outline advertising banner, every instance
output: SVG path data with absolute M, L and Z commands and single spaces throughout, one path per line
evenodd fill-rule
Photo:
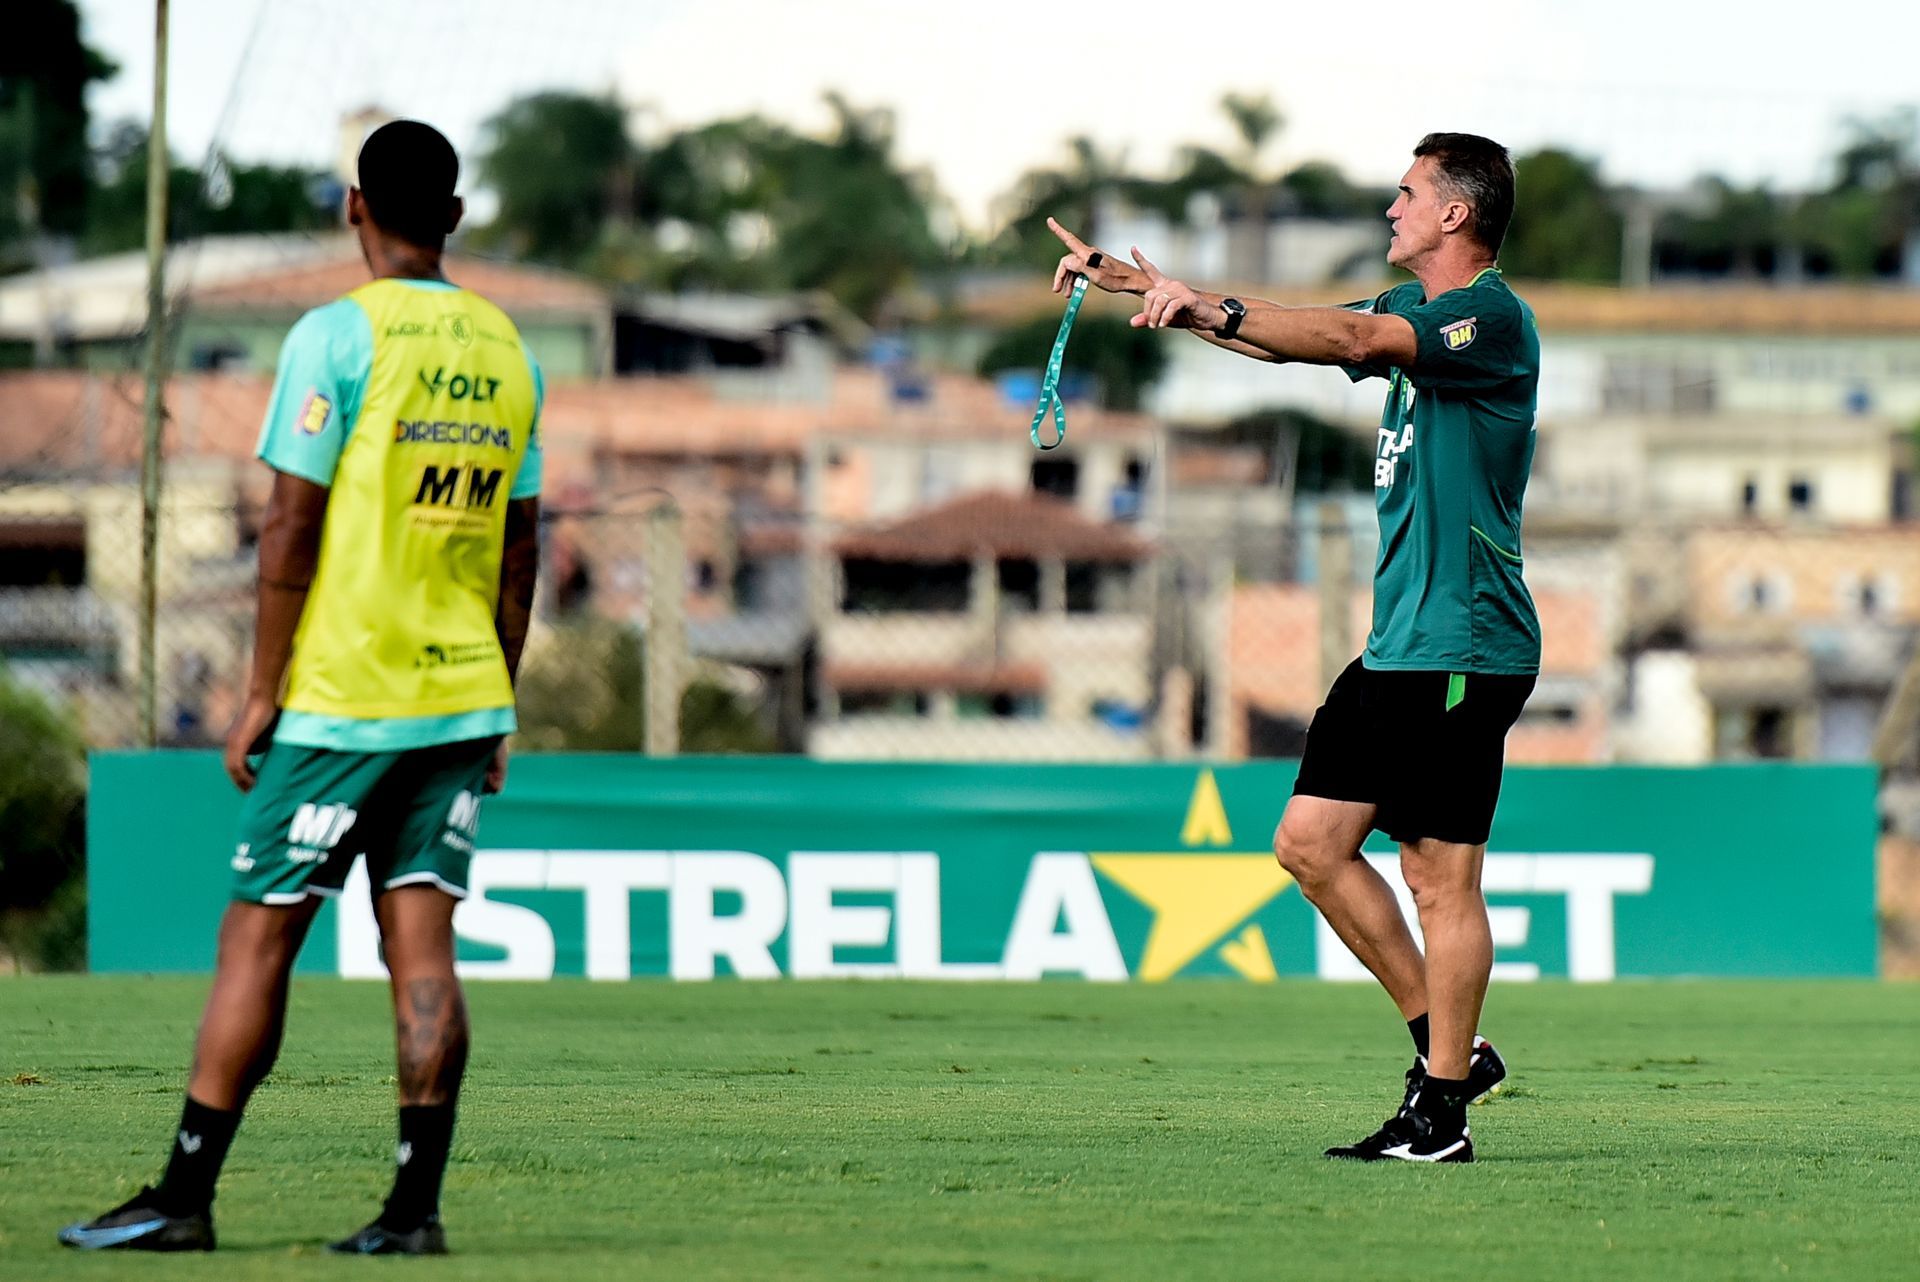
M 457 912 L 462 972 L 474 979 L 892 977 L 945 980 L 1367 978 L 1271 856 L 1271 835 L 1290 793 L 1294 764 L 1083 766 L 820 763 L 796 758 L 517 757 L 506 794 L 483 802 L 470 897 Z M 1519 768 L 1509 771 L 1484 870 L 1500 981 L 1658 976 L 1872 975 L 1877 967 L 1874 904 L 1875 779 L 1870 767 L 1772 764 L 1691 768 Z M 96 755 L 88 810 L 91 966 L 102 972 L 210 971 L 217 923 L 229 892 L 238 799 L 211 752 Z M 356 866 L 343 897 L 324 908 L 300 965 L 306 973 L 382 976 L 364 868 Z M 1412 914 L 1392 844 L 1377 834 L 1365 848 Z M 366 836 L 348 826 L 325 856 L 350 859 Z M 316 796 L 307 828 L 332 802 Z

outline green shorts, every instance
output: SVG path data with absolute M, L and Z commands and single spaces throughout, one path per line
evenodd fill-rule
M 234 858 L 234 900 L 271 905 L 291 905 L 312 896 L 331 897 L 340 894 L 356 856 L 365 855 L 374 892 L 409 884 L 432 884 L 458 898 L 466 896 L 486 774 L 500 738 L 493 737 L 401 751 L 366 753 L 318 749 L 275 742 L 260 762 L 256 784 L 243 803 Z

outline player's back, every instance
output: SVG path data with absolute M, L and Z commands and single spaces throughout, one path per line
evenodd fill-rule
M 511 319 L 485 298 L 441 281 L 376 280 L 302 320 L 324 316 L 347 339 L 334 341 L 328 355 L 344 376 L 336 430 L 340 436 L 316 572 L 295 640 L 284 705 L 289 712 L 362 718 L 435 717 L 512 705 L 512 692 L 494 626 L 508 501 L 537 491 L 537 464 L 526 488 L 521 483 L 542 396 L 538 374 Z M 328 414 L 309 405 L 300 420 L 300 431 L 328 431 Z

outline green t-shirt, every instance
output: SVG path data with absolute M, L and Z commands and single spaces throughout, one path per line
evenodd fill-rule
M 1411 368 L 1349 367 L 1350 378 L 1389 378 L 1388 395 L 1376 441 L 1375 492 L 1381 537 L 1374 579 L 1373 620 L 1363 661 L 1369 669 L 1529 675 L 1539 670 L 1541 646 L 1538 616 L 1522 575 L 1521 528 L 1523 498 L 1534 452 L 1539 362 L 1538 333 L 1533 313 L 1491 267 L 1467 285 L 1428 301 L 1418 281 L 1400 285 L 1352 309 L 1406 317 L 1417 335 L 1417 356 Z

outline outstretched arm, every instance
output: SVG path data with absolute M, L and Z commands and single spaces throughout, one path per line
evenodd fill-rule
M 1090 284 L 1107 292 L 1144 296 L 1154 288 L 1154 280 L 1147 268 L 1151 267 L 1136 248 L 1132 251 L 1138 265 L 1128 265 L 1093 248 L 1052 218 L 1048 218 L 1048 227 L 1069 251 L 1057 264 L 1053 279 L 1053 292 L 1060 293 L 1070 288 L 1073 275 L 1085 276 Z M 1276 363 L 1291 359 L 1238 338 L 1226 339 L 1204 327 L 1188 326 L 1189 332 L 1215 346 L 1253 359 Z M 1262 299 L 1247 297 L 1240 300 L 1252 315 L 1255 310 L 1279 309 L 1279 305 Z M 1199 296 L 1217 305 L 1225 295 L 1205 294 Z M 1243 321 L 1242 336 L 1247 327 Z
M 1404 317 L 1360 312 L 1334 307 L 1284 307 L 1256 300 L 1244 300 L 1247 310 L 1232 348 L 1265 360 L 1336 366 L 1411 366 L 1417 357 L 1417 340 L 1412 326 Z M 1220 306 L 1222 295 L 1201 292 L 1167 277 L 1135 248 L 1133 255 L 1148 284 L 1140 312 L 1130 322 L 1136 327 L 1189 329 L 1204 336 L 1215 333 L 1227 323 L 1227 312 Z

